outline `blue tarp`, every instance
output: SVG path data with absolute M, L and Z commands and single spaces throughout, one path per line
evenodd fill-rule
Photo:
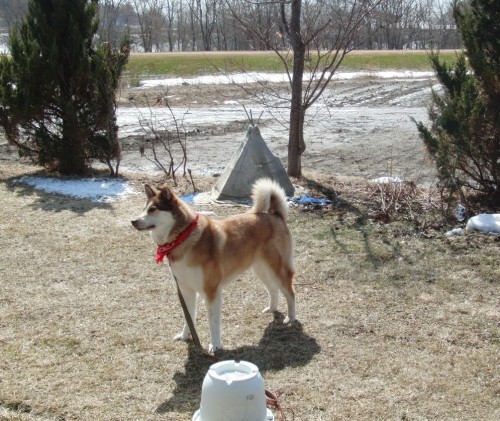
M 299 198 L 288 198 L 290 202 L 300 205 L 326 205 L 331 203 L 331 201 L 327 199 L 323 198 L 318 198 L 306 196 L 303 196 Z M 195 192 L 190 194 L 182 195 L 181 198 L 184 202 L 191 204 L 195 204 L 195 198 L 197 195 Z
M 301 196 L 303 197 L 291 199 L 293 200 L 291 201 L 296 204 L 311 205 L 309 204 L 318 205 L 324 205 L 329 204 L 332 202 L 330 200 L 322 198 L 318 198 L 306 196 Z
M 196 193 L 192 193 L 190 194 L 182 195 L 181 198 L 184 202 L 191 204 L 194 204 L 194 200 L 197 194 Z

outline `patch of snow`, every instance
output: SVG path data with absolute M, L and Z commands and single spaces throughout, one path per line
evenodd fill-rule
M 445 235 L 450 236 L 461 235 L 471 231 L 478 231 L 494 235 L 500 235 L 500 214 L 479 214 L 470 218 L 467 223 L 465 229 L 461 228 L 456 228 L 446 232 Z
M 94 202 L 108 202 L 122 198 L 127 195 L 134 193 L 132 186 L 126 181 L 119 179 L 90 178 L 65 180 L 47 177 L 29 176 L 24 176 L 16 180 L 16 182 L 26 184 L 38 190 L 42 190 L 51 193 L 55 193 L 80 198 L 90 199 Z
M 465 230 L 462 228 L 456 228 L 446 232 L 445 235 L 448 236 L 452 236 L 461 235 L 465 233 Z
M 0 36 L 0 54 L 7 53 L 9 52 L 8 39 L 9 35 L 6 33 L 1 33 Z
M 480 214 L 469 218 L 466 227 L 466 231 L 480 231 L 490 233 L 500 234 L 500 214 Z
M 288 75 L 283 73 L 248 72 L 250 73 L 241 73 L 226 75 L 208 75 L 191 78 L 172 78 L 141 80 L 140 84 L 140 88 L 152 88 L 158 86 L 174 86 L 186 84 L 200 85 L 207 84 L 213 85 L 222 84 L 244 84 L 268 82 L 273 83 L 282 83 L 289 82 Z M 391 71 L 369 72 L 364 71 L 362 72 L 338 72 L 333 76 L 333 80 L 348 80 L 366 77 L 386 79 L 420 79 L 424 80 L 435 76 L 434 72 L 430 71 Z M 304 82 L 311 79 L 311 74 L 304 74 Z
M 385 176 L 374 179 L 372 179 L 372 181 L 378 183 L 383 184 L 398 183 L 402 183 L 403 181 L 402 179 L 396 176 L 397 177 L 388 176 Z

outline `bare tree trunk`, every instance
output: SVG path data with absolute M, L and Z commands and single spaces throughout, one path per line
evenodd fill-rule
M 292 46 L 293 54 L 293 68 L 291 90 L 291 103 L 288 154 L 288 167 L 287 171 L 289 176 L 297 177 L 301 177 L 301 157 L 305 149 L 305 145 L 303 137 L 303 129 L 305 114 L 302 97 L 303 89 L 304 61 L 306 48 L 301 35 L 301 16 L 302 0 L 292 0 L 291 5 L 291 10 L 290 25 L 286 22 L 286 18 L 284 8 L 284 1 L 281 2 L 281 19 L 288 37 Z
M 190 12 L 189 15 L 190 22 L 191 38 L 191 50 L 194 51 L 196 50 L 196 42 L 197 36 L 196 38 L 195 23 L 195 4 L 194 0 L 190 0 L 189 5 Z
M 135 13 L 136 13 L 140 28 L 140 36 L 143 44 L 144 52 L 152 52 L 155 45 L 158 51 L 160 47 L 160 38 L 161 32 L 165 23 L 165 17 L 163 13 L 165 5 L 165 0 L 133 0 L 133 5 Z
M 366 29 L 373 13 L 383 0 L 359 0 L 345 3 L 344 8 L 328 8 L 322 3 L 314 3 L 314 7 L 308 3 L 304 10 L 306 16 L 302 16 L 302 0 L 276 0 L 279 4 L 279 17 L 275 29 L 259 26 L 259 22 L 265 21 L 257 19 L 258 9 L 256 4 L 250 16 L 240 12 L 244 9 L 231 9 L 233 16 L 247 32 L 271 49 L 278 55 L 287 72 L 291 91 L 289 129 L 288 160 L 288 176 L 301 177 L 301 158 L 306 149 L 304 138 L 304 127 L 306 112 L 323 94 L 347 53 L 361 45 L 377 31 L 380 25 L 370 26 Z M 290 69 L 289 57 L 293 53 L 293 69 Z M 311 75 L 304 81 L 305 70 Z M 281 43 L 290 50 L 284 52 Z
M 68 105 L 63 109 L 62 122 L 62 134 L 61 147 L 63 151 L 60 158 L 59 167 L 60 172 L 64 174 L 83 174 L 86 169 L 86 164 L 84 149 L 84 143 L 82 137 L 82 131 L 78 122 L 77 111 L 74 106 Z M 67 104 L 71 104 L 70 97 L 65 102 Z
M 176 6 L 174 1 L 170 0 L 167 0 L 165 6 L 166 10 L 167 34 L 168 49 L 171 53 L 172 52 L 174 48 L 173 33 L 173 27 L 174 23 L 175 13 L 174 7 Z

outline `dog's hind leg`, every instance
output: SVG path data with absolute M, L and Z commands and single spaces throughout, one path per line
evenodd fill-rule
M 198 294 L 192 289 L 184 287 L 179 286 L 182 295 L 189 313 L 194 324 L 196 323 L 197 307 Z M 182 332 L 176 335 L 174 338 L 175 341 L 187 341 L 191 337 L 191 333 L 188 325 L 185 321 Z
M 267 264 L 263 262 L 259 262 L 253 265 L 253 270 L 257 277 L 263 282 L 266 287 L 268 291 L 269 297 L 269 305 L 261 311 L 263 313 L 267 313 L 274 312 L 278 310 L 279 297 L 279 290 L 278 281 L 275 276 L 271 268 L 269 268 Z
M 296 309 L 295 292 L 292 285 L 292 279 L 286 282 L 286 286 L 282 283 L 281 291 L 285 297 L 287 302 L 287 310 L 288 314 L 286 318 L 284 319 L 283 323 L 292 323 L 296 321 Z
M 291 323 L 296 321 L 296 311 L 295 292 L 293 286 L 293 271 L 287 271 L 286 270 L 287 274 L 283 274 L 278 279 L 276 284 L 278 289 L 284 296 L 286 300 L 287 304 L 287 316 L 283 321 L 284 324 Z
M 287 302 L 287 316 L 282 323 L 293 323 L 296 319 L 296 308 L 295 293 L 293 285 L 294 272 L 291 265 L 286 263 L 288 262 L 283 259 L 276 259 L 269 261 L 269 272 L 273 274 L 268 278 L 275 280 L 277 286 L 284 296 Z

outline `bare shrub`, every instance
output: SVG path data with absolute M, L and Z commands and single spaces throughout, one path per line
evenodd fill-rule
M 398 180 L 397 181 L 381 182 L 376 182 L 376 189 L 373 194 L 379 196 L 380 209 L 376 219 L 390 220 L 392 215 L 396 214 L 402 211 L 408 212 L 413 217 L 412 204 L 415 197 L 416 189 L 416 185 L 412 182 L 405 182 Z
M 141 112 L 141 119 L 139 119 L 139 123 L 145 135 L 143 142 L 140 147 L 140 152 L 142 156 L 152 163 L 168 177 L 171 177 L 175 185 L 177 185 L 176 174 L 180 167 L 185 177 L 187 173 L 187 138 L 188 134 L 184 127 L 183 118 L 178 118 L 170 106 L 166 100 L 164 105 L 171 118 L 165 122 L 158 119 L 157 114 L 148 102 L 149 118 L 146 118 Z M 157 101 L 155 105 L 163 106 L 163 102 Z

